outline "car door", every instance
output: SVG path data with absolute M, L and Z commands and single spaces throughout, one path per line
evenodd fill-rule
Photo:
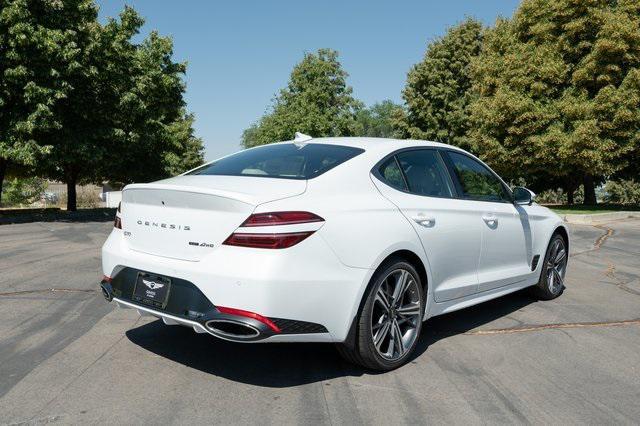
M 478 265 L 478 292 L 486 291 L 523 280 L 530 273 L 531 245 L 531 232 L 526 212 L 522 209 L 517 209 L 513 203 L 511 193 L 499 177 L 479 161 L 461 152 L 447 150 L 445 157 L 458 193 L 464 198 L 474 203 L 481 219 L 482 234 L 480 258 Z
M 414 228 L 420 239 L 428 259 L 432 279 L 429 285 L 434 292 L 435 301 L 441 302 L 469 295 L 477 291 L 477 267 L 481 246 L 481 225 L 472 202 L 456 198 L 455 189 L 439 152 L 434 149 L 411 149 L 398 152 L 384 160 L 373 172 L 374 182 L 384 196 L 397 206 Z

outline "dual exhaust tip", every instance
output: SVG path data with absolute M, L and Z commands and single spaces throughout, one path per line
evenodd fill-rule
M 223 339 L 237 341 L 247 341 L 254 340 L 260 337 L 262 333 L 258 328 L 253 325 L 241 320 L 221 319 L 213 319 L 206 322 L 205 325 L 206 329 L 212 334 Z
M 107 302 L 111 302 L 113 299 L 113 290 L 111 285 L 108 281 L 104 280 L 100 283 L 100 285 L 101 291 L 103 296 Z

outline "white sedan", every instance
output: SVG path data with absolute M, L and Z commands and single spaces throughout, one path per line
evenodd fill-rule
M 364 138 L 311 138 L 298 134 L 295 140 L 248 149 L 210 163 L 179 176 L 148 184 L 132 184 L 124 188 L 113 231 L 102 248 L 103 279 L 101 285 L 106 299 L 162 319 L 167 324 L 178 324 L 234 342 L 335 342 L 346 359 L 372 369 L 390 370 L 410 359 L 425 319 L 467 307 L 528 287 L 541 299 L 552 299 L 562 294 L 569 249 L 569 233 L 560 218 L 548 209 L 533 203 L 533 193 L 523 187 L 512 190 L 488 167 L 472 155 L 456 147 L 434 142 Z

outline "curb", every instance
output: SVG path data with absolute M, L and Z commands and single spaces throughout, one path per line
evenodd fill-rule
M 628 211 L 622 211 L 620 212 L 603 213 L 585 214 L 566 214 L 560 215 L 564 222 L 576 224 L 597 224 L 602 223 L 633 218 L 640 218 L 640 212 Z

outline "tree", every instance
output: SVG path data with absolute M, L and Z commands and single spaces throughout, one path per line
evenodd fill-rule
M 36 164 L 39 175 L 67 182 L 67 210 L 76 210 L 76 187 L 78 183 L 108 180 L 121 183 L 165 177 L 177 164 L 175 157 L 180 157 L 186 150 L 193 152 L 201 141 L 183 128 L 194 121 L 185 115 L 183 98 L 185 65 L 172 60 L 172 41 L 153 32 L 140 44 L 133 43 L 132 38 L 138 33 L 143 21 L 132 8 L 125 7 L 118 20 L 112 18 L 103 26 L 97 20 L 97 8 L 92 0 L 76 0 L 60 1 L 12 0 L 11 5 L 15 10 L 17 31 L 27 26 L 33 34 L 15 37 L 22 50 L 12 55 L 22 61 L 17 70 L 28 76 L 42 74 L 43 86 L 61 88 L 50 96 L 55 100 L 37 101 L 35 110 L 46 118 L 45 124 L 29 134 L 34 136 L 32 146 L 41 147 L 46 140 L 46 149 L 40 149 Z M 18 99 L 28 99 L 50 93 L 36 87 L 13 85 L 6 92 Z M 30 52 L 39 48 L 43 44 L 41 58 L 30 56 Z M 31 129 L 29 123 L 18 128 Z M 30 68 L 43 71 L 39 74 Z
M 448 29 L 445 35 L 429 44 L 423 60 L 409 71 L 406 85 L 403 94 L 407 109 L 407 114 L 395 123 L 404 136 L 443 142 L 462 147 L 468 147 L 467 135 L 469 127 L 469 105 L 472 97 L 471 88 L 471 78 L 469 68 L 470 61 L 480 53 L 483 35 L 483 25 L 475 19 L 467 18 L 462 22 Z
M 398 114 L 402 115 L 403 111 L 401 106 L 394 103 L 390 100 L 386 100 L 375 104 L 368 108 L 362 108 L 356 112 L 356 136 L 362 136 L 388 138 L 394 138 L 402 136 L 395 127 L 395 120 Z
M 51 2 L 20 0 L 0 0 L 0 202 L 2 194 L 2 184 L 9 167 L 34 166 L 39 158 L 51 148 L 44 135 L 49 132 L 59 130 L 62 125 L 54 113 L 55 107 L 63 101 L 71 89 L 67 81 L 59 77 L 74 67 L 79 53 L 76 46 L 77 31 L 66 24 L 67 19 L 87 23 L 86 1 L 66 2 L 74 5 L 69 8 L 62 7 L 62 2 Z
M 293 138 L 296 131 L 302 132 L 315 137 L 330 136 L 353 136 L 357 130 L 355 115 L 362 105 L 352 97 L 352 89 L 346 83 L 347 73 L 342 69 L 337 52 L 329 49 L 321 49 L 314 53 L 306 53 L 302 61 L 293 68 L 288 85 L 275 98 L 271 107 L 263 117 L 243 132 L 242 139 L 243 146 L 250 147 Z
M 204 150 L 202 140 L 194 135 L 193 125 L 194 121 L 194 116 L 183 110 L 180 118 L 171 123 L 167 129 L 169 137 L 169 143 L 173 148 L 165 153 L 164 161 L 165 165 L 165 173 L 170 176 L 174 176 L 194 168 L 202 164 L 204 160 Z
M 581 180 L 585 189 L 584 204 L 595 204 L 595 185 L 605 177 L 630 167 L 629 160 L 640 148 L 640 3 L 635 0 L 587 0 L 525 0 L 511 20 L 502 19 L 486 34 L 481 54 L 472 61 L 473 90 L 478 95 L 472 106 L 471 126 L 469 134 L 473 149 L 507 178 L 542 176 L 564 180 L 570 193 Z

